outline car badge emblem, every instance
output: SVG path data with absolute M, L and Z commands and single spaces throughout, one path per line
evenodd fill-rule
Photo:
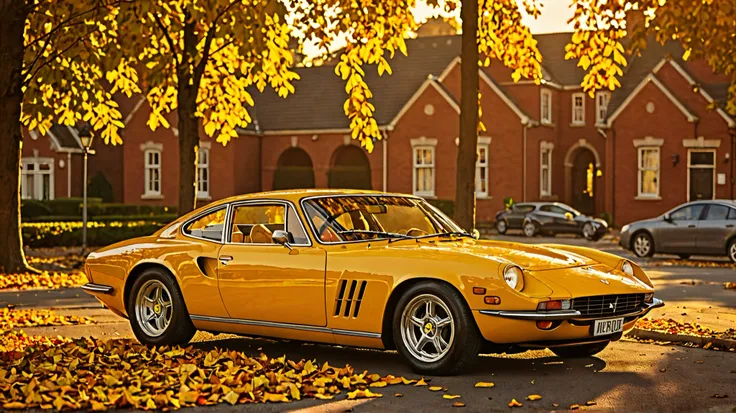
M 609 281 L 604 279 L 600 279 L 601 282 L 608 285 L 609 284 L 611 283 Z

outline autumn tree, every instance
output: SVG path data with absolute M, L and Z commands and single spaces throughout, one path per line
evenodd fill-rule
M 117 142 L 121 116 L 112 95 L 120 90 L 136 90 L 134 73 L 119 60 L 119 55 L 108 48 L 115 36 L 118 28 L 115 19 L 120 0 L 0 0 L 0 223 L 0 270 L 7 272 L 20 272 L 31 271 L 23 253 L 20 226 L 20 177 L 23 124 L 44 134 L 54 122 L 69 125 L 82 121 L 90 124 L 92 130 L 107 141 Z
M 682 59 L 701 59 L 708 64 L 713 71 L 730 77 L 729 95 L 726 108 L 729 113 L 736 115 L 736 53 L 734 49 L 734 34 L 736 30 L 736 2 L 729 0 L 720 1 L 714 0 L 649 0 L 600 2 L 596 0 L 576 0 L 573 19 L 575 31 L 567 48 L 566 59 L 578 59 L 578 65 L 587 71 L 582 87 L 592 95 L 596 90 L 606 88 L 613 90 L 620 85 L 619 80 L 627 63 L 626 52 L 640 53 L 652 39 L 662 44 L 669 41 L 679 41 L 683 48 Z M 632 13 L 637 13 L 639 18 L 629 20 L 637 23 L 630 27 L 625 23 Z M 629 45 L 629 50 L 625 50 L 625 44 Z

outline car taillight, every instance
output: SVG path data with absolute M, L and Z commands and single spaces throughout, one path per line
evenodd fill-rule
M 537 310 L 540 311 L 570 310 L 571 304 L 570 300 L 553 300 L 539 303 Z

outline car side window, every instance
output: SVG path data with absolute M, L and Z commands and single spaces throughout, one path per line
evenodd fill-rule
M 281 204 L 247 204 L 235 207 L 230 232 L 230 242 L 234 243 L 253 244 L 273 244 L 272 235 L 275 230 L 285 230 L 285 206 Z
M 227 208 L 223 207 L 215 211 L 207 214 L 187 223 L 183 229 L 184 233 L 193 237 L 200 238 L 212 241 L 221 242 L 226 214 Z
M 705 205 L 702 204 L 695 205 L 686 206 L 677 210 L 673 212 L 670 216 L 673 221 L 679 221 L 694 220 L 698 220 Z
M 729 211 L 727 219 L 730 220 L 736 220 L 736 209 L 732 208 L 729 208 Z
M 565 209 L 555 205 L 545 205 L 540 208 L 541 211 L 554 213 L 557 214 L 561 214 L 563 215 L 569 212 L 571 212 L 566 210 Z
M 533 211 L 535 206 L 531 205 L 525 205 L 521 204 L 523 205 L 515 205 L 513 209 L 514 209 L 515 212 L 522 213 L 528 213 Z
M 729 214 L 730 208 L 724 205 L 711 204 L 705 216 L 705 220 L 726 220 Z

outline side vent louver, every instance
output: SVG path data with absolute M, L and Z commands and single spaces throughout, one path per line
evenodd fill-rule
M 346 280 L 344 279 L 339 281 L 335 303 L 334 316 L 352 317 L 354 318 L 358 316 L 362 300 L 364 296 L 367 285 L 367 281 L 363 280 Z

